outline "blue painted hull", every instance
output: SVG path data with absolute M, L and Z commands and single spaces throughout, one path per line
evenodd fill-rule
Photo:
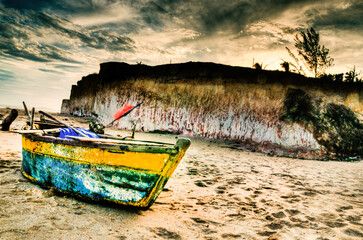
M 23 155 L 22 172 L 24 176 L 40 185 L 52 188 L 58 191 L 97 201 L 105 201 L 145 208 L 149 207 L 153 204 L 183 156 L 190 143 L 188 139 L 179 139 L 173 147 L 160 143 L 154 143 L 138 141 L 133 142 L 129 140 L 119 144 L 85 143 L 78 141 L 32 135 L 23 135 L 22 141 L 23 145 L 22 153 Z
M 129 205 L 132 203 L 136 204 L 145 198 L 160 177 L 156 174 L 138 172 L 131 170 L 99 165 L 93 165 L 73 162 L 42 155 L 32 153 L 23 149 L 22 151 L 23 157 L 23 171 L 24 175 L 32 177 L 32 180 L 43 186 L 47 187 L 51 186 L 60 192 L 70 193 L 95 200 L 101 200 L 114 202 Z

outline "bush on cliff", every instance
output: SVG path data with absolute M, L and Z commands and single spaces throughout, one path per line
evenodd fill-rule
M 280 118 L 281 120 L 285 121 L 294 122 L 305 125 L 315 120 L 316 113 L 314 113 L 314 103 L 311 97 L 302 90 L 298 89 L 288 89 L 284 102 L 283 109 L 283 113 Z
M 295 122 L 304 126 L 311 132 L 318 143 L 326 148 L 327 152 L 330 157 L 335 157 L 339 159 L 344 159 L 354 157 L 362 158 L 363 154 L 363 125 L 358 119 L 353 111 L 349 108 L 343 105 L 334 104 L 332 103 L 324 104 L 321 99 L 313 99 L 310 95 L 299 89 L 288 89 L 284 103 L 282 108 L 280 120 L 290 122 Z

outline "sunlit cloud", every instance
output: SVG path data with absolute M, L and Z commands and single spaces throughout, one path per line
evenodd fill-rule
M 100 62 L 115 61 L 122 61 L 134 64 L 140 62 L 151 65 L 195 61 L 215 62 L 230 65 L 251 67 L 257 61 L 270 70 L 281 69 L 280 63 L 284 60 L 291 61 L 285 47 L 294 51 L 294 38 L 297 33 L 309 27 L 313 27 L 320 32 L 322 44 L 329 48 L 331 56 L 335 59 L 335 65 L 326 71 L 333 73 L 344 72 L 355 65 L 358 69 L 362 69 L 363 50 L 363 33 L 362 2 L 357 0 L 272 0 L 246 0 L 224 1 L 196 0 L 181 1 L 167 0 L 51 0 L 47 1 L 39 0 L 0 0 L 0 102 L 15 101 L 21 102 L 22 98 L 41 104 L 50 104 L 59 110 L 61 100 L 68 97 L 71 86 L 83 76 L 98 71 Z M 37 94 L 25 95 L 26 90 Z M 53 99 L 46 102 L 46 98 Z
M 74 23 L 78 25 L 85 26 L 98 26 L 110 23 L 115 23 L 128 21 L 132 21 L 135 16 L 135 12 L 130 7 L 116 3 L 117 4 L 114 4 L 110 5 L 108 9 L 104 9 L 98 12 L 96 12 L 89 14 L 81 14 L 70 18 L 70 20 Z

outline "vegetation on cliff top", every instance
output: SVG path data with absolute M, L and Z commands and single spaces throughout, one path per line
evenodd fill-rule
M 290 56 L 295 62 L 289 62 L 284 60 L 280 65 L 287 72 L 291 71 L 300 74 L 306 75 L 305 70 L 309 71 L 313 73 L 315 78 L 320 78 L 318 79 L 324 80 L 340 82 L 363 82 L 363 78 L 359 78 L 360 72 L 357 72 L 355 66 L 349 71 L 345 73 L 331 74 L 326 74 L 325 69 L 333 65 L 334 59 L 329 56 L 329 49 L 324 46 L 325 45 L 320 46 L 320 34 L 311 27 L 305 30 L 307 31 L 301 31 L 295 35 L 295 42 L 294 46 L 296 47 L 298 54 L 301 58 L 297 57 L 287 46 L 286 49 Z M 303 63 L 300 62 L 301 59 Z M 290 65 L 292 68 L 291 70 Z

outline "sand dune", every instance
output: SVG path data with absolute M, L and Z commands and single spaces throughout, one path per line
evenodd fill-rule
M 86 202 L 64 195 L 60 195 L 31 183 L 21 175 L 21 140 L 19 135 L 8 132 L 0 132 L 0 221 L 0 239 L 268 239 L 274 236 L 279 239 L 362 239 L 363 235 L 363 162 L 327 162 L 276 157 L 270 157 L 262 154 L 232 149 L 228 144 L 221 142 L 211 142 L 207 140 L 192 139 L 192 144 L 176 171 L 151 209 L 146 211 L 115 206 Z M 136 133 L 137 138 L 174 142 L 178 136 L 142 133 Z M 11 127 L 20 129 L 26 118 L 21 115 Z M 108 132 L 125 136 L 130 132 L 108 130 Z M 59 118 L 76 124 L 75 118 L 62 116 Z M 75 125 L 85 126 L 84 122 Z

